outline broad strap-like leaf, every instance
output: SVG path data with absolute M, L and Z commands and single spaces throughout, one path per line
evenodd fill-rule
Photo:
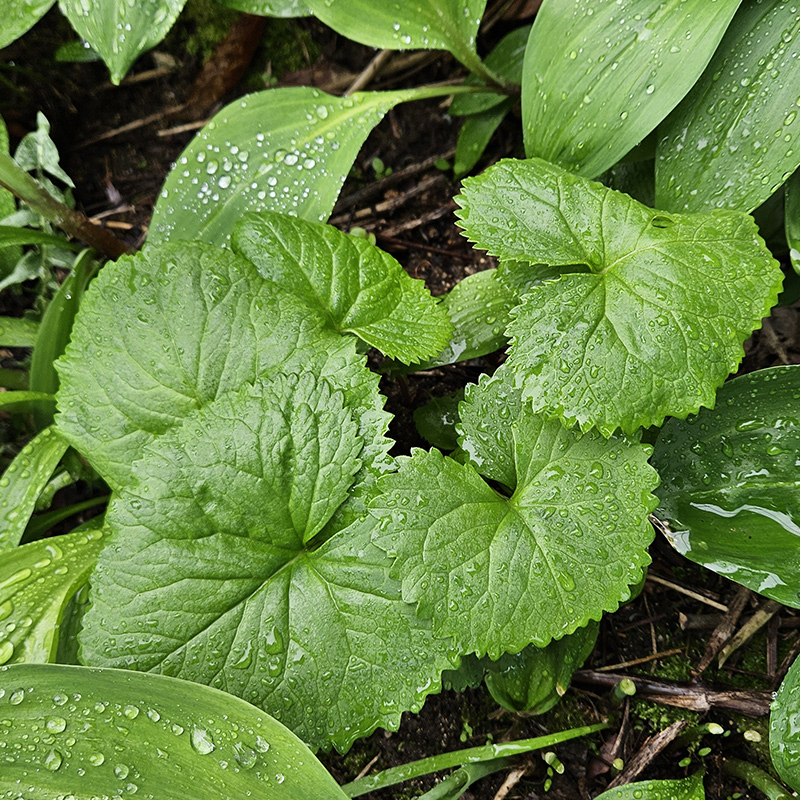
M 22 449 L 8 466 L 0 481 L 0 552 L 14 548 L 19 544 L 39 496 L 49 481 L 55 469 L 68 447 L 68 443 L 56 427 L 52 426 L 42 431 Z
M 306 4 L 300 0 L 223 0 L 224 5 L 250 14 L 282 18 L 307 16 L 312 13 Z
M 346 796 L 301 740 L 275 720 L 240 699 L 211 688 L 168 677 L 115 670 L 56 665 L 17 665 L 0 669 L 0 715 L 9 723 L 3 727 L 4 760 L 0 778 L 0 793 L 18 797 L 20 785 L 25 787 L 25 797 L 46 800 L 59 797 L 89 800 L 100 797 L 201 798 L 205 800 L 252 797 L 280 800 L 345 800 Z
M 458 137 L 453 167 L 455 177 L 460 178 L 472 170 L 483 154 L 491 139 L 508 112 L 513 106 L 515 101 L 511 98 L 507 98 L 500 103 L 487 110 L 471 115 L 465 119 Z
M 786 675 L 771 706 L 769 738 L 769 745 L 774 767 L 783 781 L 796 791 L 800 791 L 800 741 L 798 741 L 798 725 L 800 721 L 800 704 L 797 699 L 800 694 L 800 660 L 796 658 Z
M 23 318 L 0 317 L 0 346 L 7 347 L 32 347 L 35 345 L 39 330 L 39 323 Z
M 15 266 L 22 256 L 22 248 L 17 244 L 9 245 L 0 238 L 0 279 L 12 273 Z M 0 222 L 11 215 L 15 214 L 17 207 L 15 196 L 5 188 L 0 187 Z M 0 116 L 0 157 L 10 155 L 10 145 L 8 133 L 4 120 Z M 8 6 L 9 2 L 13 2 L 13 7 L 18 14 L 25 7 L 14 0 L 10 0 L 4 5 Z M 13 26 L 6 23 L 3 28 L 3 32 L 0 36 L 13 34 Z M 44 10 L 54 1 L 49 0 Z M 4 47 L 1 37 L 0 39 L 0 47 Z
M 403 598 L 417 603 L 420 616 L 432 619 L 436 634 L 455 638 L 458 652 L 488 653 L 493 659 L 533 643 L 540 646 L 572 632 L 629 597 L 629 585 L 640 578 L 642 567 L 650 561 L 646 549 L 653 535 L 646 517 L 656 504 L 650 492 L 657 478 L 647 463 L 648 448 L 619 437 L 607 442 L 595 432 L 582 435 L 565 429 L 560 423 L 529 412 L 520 399 L 520 391 L 502 373 L 471 388 L 461 406 L 462 447 L 473 463 L 462 465 L 436 452 L 415 451 L 411 458 L 401 458 L 399 471 L 379 479 L 380 495 L 373 501 L 372 511 L 381 521 L 373 541 L 395 559 L 392 575 L 403 582 Z M 478 474 L 497 480 L 500 475 L 513 491 L 510 497 L 499 493 Z M 494 408 L 494 416 L 484 416 L 483 408 Z M 480 407 L 473 417 L 470 406 Z
M 29 30 L 50 8 L 56 0 L 32 0 L 20 2 L 19 0 L 3 0 L 0 4 L 0 10 L 2 14 L 3 23 L 0 27 L 0 48 L 6 47 Z
M 797 169 L 785 186 L 785 229 L 786 241 L 789 248 L 789 255 L 792 266 L 796 273 L 800 274 L 800 169 Z
M 689 777 L 680 779 L 651 780 L 631 783 L 613 788 L 597 796 L 595 800 L 705 800 L 705 794 L 703 784 L 704 772 L 700 771 Z
M 534 22 L 525 56 L 522 83 L 523 126 L 526 155 L 543 158 L 591 178 L 607 170 L 657 126 L 686 94 L 706 67 L 740 1 L 720 2 L 696 0 L 626 0 L 624 6 L 615 0 L 599 0 L 590 4 L 545 0 Z
M 102 530 L 73 533 L 30 543 L 4 553 L 0 569 L 0 663 L 43 663 L 54 660 L 59 640 L 59 624 L 66 604 L 87 579 L 105 542 Z
M 270 374 L 302 370 L 330 379 L 334 386 L 344 389 L 347 403 L 353 410 L 365 448 L 359 457 L 367 470 L 383 462 L 390 442 L 383 436 L 389 419 L 377 390 L 377 377 L 367 370 L 352 338 L 340 337 L 301 299 L 262 278 L 251 262 L 215 247 L 198 243 L 151 247 L 133 257 L 125 257 L 103 269 L 86 294 L 73 329 L 72 340 L 58 365 L 61 381 L 59 393 L 59 427 L 114 489 L 131 482 L 131 465 L 147 443 L 183 421 L 186 415 L 222 394 Z
M 338 333 L 352 333 L 387 355 L 405 362 L 417 361 L 440 352 L 449 340 L 452 327 L 445 311 L 433 300 L 423 281 L 412 279 L 395 259 L 366 240 L 348 235 L 331 226 L 272 212 L 246 215 L 235 227 L 232 242 L 234 251 L 253 262 L 263 277 L 303 297 L 323 315 Z
M 389 109 L 401 102 L 445 95 L 453 91 L 453 87 L 426 87 L 390 92 L 362 92 L 339 98 L 309 87 L 277 88 L 249 95 L 222 109 L 191 141 L 168 176 L 154 210 L 148 241 L 154 243 L 194 239 L 223 245 L 228 240 L 237 221 L 245 212 L 267 210 L 289 213 L 313 221 L 326 221 L 363 142 Z
M 263 382 L 217 399 L 148 446 L 133 470 L 139 488 L 121 492 L 107 515 L 114 542 L 101 555 L 92 583 L 92 605 L 83 622 L 81 658 L 93 665 L 122 666 L 180 676 L 225 689 L 269 711 L 313 747 L 347 749 L 354 740 L 380 727 L 396 728 L 403 710 L 418 710 L 427 694 L 438 690 L 441 671 L 454 663 L 447 653 L 450 644 L 433 638 L 428 622 L 419 620 L 388 573 L 390 560 L 369 542 L 376 523 L 370 515 L 312 551 L 302 541 L 321 526 L 352 483 L 357 439 L 351 414 L 342 397 L 310 377 Z
M 78 33 L 102 58 L 108 67 L 114 84 L 119 84 L 137 57 L 160 42 L 172 26 L 187 0 L 137 0 L 133 4 L 127 0 L 59 0 L 59 7 Z
M 783 0 L 743 3 L 711 61 L 697 84 L 659 129 L 656 169 L 656 205 L 672 211 L 705 211 L 715 208 L 727 208 L 748 212 L 758 207 L 783 184 L 800 164 L 800 150 L 797 146 L 800 129 L 798 42 L 800 35 L 800 16 L 796 3 Z
M 784 366 L 758 371 L 737 378 L 721 386 L 714 411 L 705 409 L 683 421 L 671 420 L 661 429 L 652 460 L 663 480 L 657 492 L 661 502 L 657 515 L 669 523 L 671 545 L 690 559 L 786 605 L 800 609 L 800 476 L 797 461 L 800 450 L 800 415 L 797 410 L 800 399 L 800 366 Z
M 480 176 L 465 180 L 459 216 L 469 238 L 501 259 L 560 268 L 561 277 L 531 286 L 507 331 L 512 340 L 510 362 L 524 379 L 525 393 L 535 408 L 586 430 L 594 425 L 606 436 L 618 428 L 629 433 L 641 426 L 659 425 L 667 415 L 682 416 L 714 403 L 715 390 L 742 359 L 744 342 L 776 302 L 783 273 L 759 237 L 752 218 L 738 212 L 717 211 L 693 215 L 670 214 L 650 209 L 622 194 L 566 172 L 539 159 L 502 161 Z M 535 278 L 542 267 L 531 267 Z

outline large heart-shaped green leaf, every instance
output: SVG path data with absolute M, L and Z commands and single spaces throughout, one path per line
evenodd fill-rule
M 345 800 L 346 796 L 305 745 L 281 724 L 240 699 L 211 688 L 167 677 L 114 670 L 52 665 L 17 665 L 0 669 L 0 713 L 2 720 L 4 760 L 0 778 L 0 793 L 15 798 L 23 785 L 25 798 L 91 800 L 100 797 L 129 797 L 220 800 L 258 796 L 267 800 Z
M 347 402 L 354 411 L 366 449 L 360 456 L 366 469 L 384 460 L 389 443 L 383 436 L 389 420 L 377 389 L 377 378 L 364 367 L 364 357 L 356 353 L 355 340 L 330 330 L 324 319 L 299 298 L 261 277 L 251 262 L 210 245 L 186 244 L 151 248 L 107 266 L 89 288 L 73 328 L 72 341 L 58 364 L 61 379 L 59 429 L 92 463 L 114 489 L 131 482 L 131 465 L 146 443 L 182 422 L 186 415 L 222 394 L 268 374 L 301 369 L 330 378 L 337 387 L 345 387 Z
M 448 342 L 452 327 L 444 310 L 436 304 L 422 281 L 412 279 L 395 259 L 366 240 L 348 235 L 331 226 L 299 219 L 282 214 L 263 212 L 259 215 L 248 214 L 237 224 L 232 241 L 233 250 L 253 262 L 262 276 L 302 296 L 324 316 L 328 318 L 336 331 L 352 333 L 389 356 L 408 363 L 440 352 Z
M 93 665 L 125 666 L 179 676 L 223 688 L 269 711 L 315 748 L 334 746 L 342 750 L 377 727 L 397 728 L 403 710 L 418 710 L 427 694 L 439 690 L 441 670 L 452 665 L 448 643 L 433 638 L 428 622 L 419 620 L 388 573 L 390 560 L 369 542 L 376 522 L 369 516 L 312 550 L 304 543 L 323 527 L 352 484 L 360 442 L 356 425 L 342 395 L 307 374 L 301 379 L 283 377 L 222 396 L 149 445 L 133 469 L 138 488 L 122 492 L 107 514 L 114 544 L 102 552 L 92 583 L 92 605 L 84 620 L 81 657 Z
M 545 0 L 537 15 L 526 50 L 522 83 L 523 128 L 526 154 L 546 159 L 591 178 L 607 170 L 657 126 L 687 93 L 707 65 L 740 2 L 712 2 L 702 0 L 627 0 L 623 7 L 617 0 L 565 4 L 560 0 Z
M 24 545 L 4 554 L 0 571 L 0 664 L 23 662 L 33 663 L 53 660 L 58 646 L 60 621 L 67 602 L 86 581 L 100 551 L 105 544 L 101 530 L 92 530 L 47 539 Z
M 713 411 L 705 409 L 684 421 L 670 420 L 660 432 L 652 461 L 663 480 L 657 492 L 661 502 L 658 514 L 669 523 L 671 544 L 688 558 L 791 607 L 800 608 L 800 475 L 796 464 L 800 450 L 800 366 L 787 366 L 753 372 L 722 385 Z
M 0 4 L 0 10 L 2 14 L 3 23 L 0 29 L 0 48 L 4 48 L 28 31 L 50 8 L 56 0 L 27 0 L 23 2 L 16 0 L 3 0 Z
M 80 36 L 100 55 L 110 70 L 112 83 L 118 84 L 139 55 L 154 46 L 163 39 L 181 12 L 186 0 L 137 0 L 133 4 L 127 0 L 59 0 L 59 6 Z
M 389 109 L 402 102 L 452 93 L 452 87 L 424 87 L 393 92 L 365 92 L 339 98 L 309 87 L 275 89 L 253 94 L 224 107 L 192 140 L 170 172 L 155 208 L 149 231 L 149 243 L 195 239 L 220 244 L 227 242 L 237 221 L 247 211 L 270 210 L 293 214 L 312 221 L 326 221 L 363 142 Z
M 696 85 L 660 128 L 656 167 L 656 203 L 659 207 L 676 211 L 704 211 L 716 208 L 730 208 L 748 212 L 762 204 L 800 165 L 800 149 L 795 142 L 800 134 L 800 92 L 798 88 L 798 38 L 800 34 L 800 17 L 795 3 L 782 0 L 744 3 L 732 22 L 714 57 Z
M 760 238 L 751 216 L 722 211 L 693 215 L 668 214 L 648 208 L 625 195 L 566 172 L 537 158 L 524 161 L 504 160 L 477 177 L 465 180 L 459 216 L 470 240 L 503 260 L 528 263 L 532 277 L 550 278 L 554 266 L 561 277 L 530 286 L 507 331 L 512 340 L 509 363 L 524 379 L 525 395 L 533 401 L 533 408 L 585 429 L 595 426 L 607 436 L 619 427 L 625 432 L 662 423 L 666 415 L 682 416 L 714 403 L 715 390 L 743 357 L 742 344 L 776 302 L 783 273 Z
M 398 472 L 379 479 L 380 495 L 372 503 L 372 512 L 382 520 L 373 540 L 396 560 L 391 574 L 403 583 L 403 597 L 418 604 L 420 616 L 432 619 L 436 634 L 455 638 L 459 652 L 488 653 L 493 659 L 533 643 L 540 646 L 572 632 L 629 597 L 629 585 L 640 579 L 653 533 L 646 517 L 656 504 L 650 492 L 658 479 L 647 463 L 648 448 L 618 437 L 606 442 L 596 431 L 583 435 L 565 429 L 561 423 L 531 414 L 504 369 L 500 374 L 469 387 L 461 407 L 461 445 L 471 463 L 463 465 L 436 452 L 416 451 L 411 458 L 403 458 Z M 485 483 L 484 477 L 505 485 L 514 493 L 508 498 Z
M 787 673 L 771 706 L 769 744 L 773 763 L 780 777 L 793 789 L 800 792 L 800 704 L 797 699 L 800 694 L 800 660 L 796 659 Z

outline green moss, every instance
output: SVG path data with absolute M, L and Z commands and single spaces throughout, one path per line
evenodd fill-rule
M 261 43 L 244 80 L 248 89 L 257 90 L 278 82 L 284 74 L 296 71 L 308 67 L 318 59 L 322 48 L 314 39 L 306 23 L 300 19 L 290 19 L 270 18 L 267 22 Z
M 240 13 L 212 0 L 188 0 L 183 10 L 168 36 L 160 47 L 180 56 L 185 54 L 203 60 L 210 56 L 216 46 L 228 33 L 232 24 L 238 17 Z
M 658 704 L 647 700 L 634 697 L 630 709 L 632 726 L 636 730 L 644 730 L 650 733 L 661 731 L 678 720 L 687 719 L 692 724 L 697 723 L 698 717 L 696 713 L 680 708 Z

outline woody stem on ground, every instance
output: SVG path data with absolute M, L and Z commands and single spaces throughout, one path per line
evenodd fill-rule
M 85 243 L 100 253 L 113 260 L 127 253 L 133 252 L 132 248 L 123 243 L 107 230 L 93 223 L 83 214 L 68 207 L 50 195 L 40 184 L 18 165 L 10 155 L 0 152 L 0 186 L 7 189 L 37 212 L 68 234 Z

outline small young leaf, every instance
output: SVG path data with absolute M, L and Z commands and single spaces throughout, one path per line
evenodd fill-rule
M 455 177 L 459 178 L 471 171 L 482 155 L 488 145 L 491 138 L 503 120 L 508 111 L 513 107 L 513 99 L 507 98 L 488 110 L 476 113 L 465 119 L 458 137 L 453 169 Z
M 346 800 L 346 796 L 301 740 L 276 721 L 245 702 L 224 692 L 173 678 L 115 670 L 55 665 L 16 665 L 0 670 L 0 713 L 9 723 L 2 740 L 9 747 L 0 777 L 0 792 L 17 797 L 20 786 L 31 787 L 29 797 L 73 797 L 77 800 L 134 795 L 153 798 L 233 798 L 256 797 L 285 800 Z
M 6 47 L 27 32 L 50 8 L 56 0 L 30 0 L 26 2 L 19 2 L 19 0 L 4 0 L 0 4 L 0 10 L 2 14 L 3 23 L 0 27 L 0 48 Z
M 0 663 L 44 663 L 54 659 L 59 639 L 59 624 L 66 604 L 88 577 L 105 542 L 101 530 L 73 533 L 30 543 L 5 553 L 0 568 L 0 640 Z
M 297 297 L 259 276 L 253 263 L 225 251 L 200 243 L 152 247 L 134 257 L 126 257 L 106 266 L 87 291 L 73 329 L 72 341 L 58 363 L 61 385 L 58 396 L 60 430 L 115 489 L 130 483 L 132 461 L 139 457 L 145 444 L 181 423 L 187 414 L 225 392 L 276 372 L 302 370 L 331 379 L 335 386 L 344 387 L 348 405 L 353 411 L 366 449 L 360 456 L 365 469 L 384 461 L 389 442 L 383 436 L 389 419 L 377 390 L 377 377 L 367 370 L 352 337 L 343 337 L 328 329 L 323 319 Z
M 19 543 L 41 492 L 49 481 L 52 474 L 67 449 L 68 444 L 55 427 L 49 427 L 40 433 L 23 448 L 7 468 L 0 482 L 0 552 L 16 547 Z
M 419 432 L 428 442 L 442 450 L 455 450 L 458 446 L 456 424 L 459 420 L 458 406 L 464 396 L 464 391 L 460 390 L 452 395 L 440 398 L 434 397 L 425 405 L 415 410 L 413 416 L 415 424 Z
M 725 208 L 748 212 L 758 207 L 781 186 L 800 164 L 800 149 L 795 145 L 800 132 L 797 74 L 797 42 L 800 35 L 800 18 L 795 4 L 787 2 L 746 3 L 742 4 L 711 61 L 697 84 L 659 129 L 656 169 L 656 204 L 661 208 L 674 211 L 705 211 L 715 208 Z M 739 4 L 733 1 L 729 6 L 732 10 Z
M 618 437 L 607 442 L 594 432 L 582 435 L 565 429 L 560 423 L 534 415 L 520 401 L 520 393 L 502 368 L 496 376 L 469 388 L 461 406 L 462 426 L 461 446 L 472 462 L 463 466 L 435 451 L 416 451 L 411 458 L 402 458 L 399 471 L 378 480 L 380 495 L 372 502 L 372 512 L 382 521 L 372 540 L 396 560 L 391 574 L 403 582 L 403 597 L 417 603 L 420 616 L 432 619 L 435 633 L 455 638 L 459 653 L 475 652 L 497 658 L 504 652 L 517 652 L 530 643 L 542 646 L 579 628 L 629 597 L 628 585 L 637 580 L 649 560 L 646 549 L 654 535 L 646 517 L 656 504 L 650 492 L 657 480 L 647 462 L 648 448 Z M 496 492 L 477 472 L 511 486 L 511 498 Z M 480 408 L 493 408 L 494 415 L 483 415 Z M 473 431 L 472 418 L 483 420 Z
M 594 800 L 668 800 L 705 800 L 705 794 L 703 786 L 703 772 L 701 771 L 685 779 L 665 780 L 652 780 L 627 784 L 609 790 L 597 796 Z
M 428 627 L 400 597 L 400 586 L 388 578 L 389 559 L 369 542 L 376 521 L 370 516 L 311 551 L 303 543 L 321 527 L 352 484 L 359 438 L 342 396 L 308 376 L 264 382 L 218 398 L 149 445 L 133 469 L 138 488 L 121 492 L 107 514 L 115 545 L 102 553 L 92 581 L 92 602 L 81 637 L 83 658 L 91 664 L 159 671 L 222 687 L 270 711 L 314 748 L 335 746 L 342 751 L 377 727 L 396 728 L 405 709 L 419 709 L 426 695 L 438 689 L 442 669 L 452 666 L 448 643 L 434 639 Z
M 713 411 L 705 409 L 684 421 L 669 420 L 660 433 L 652 460 L 663 480 L 657 492 L 661 502 L 657 515 L 669 522 L 671 544 L 686 557 L 788 606 L 800 609 L 800 478 L 797 467 L 797 456 L 800 451 L 800 421 L 795 410 L 800 399 L 800 366 L 783 366 L 750 373 L 722 385 Z
M 531 286 L 507 331 L 512 340 L 510 364 L 524 379 L 525 394 L 535 409 L 586 429 L 595 426 L 606 436 L 619 427 L 628 434 L 641 426 L 659 425 L 667 415 L 682 416 L 714 403 L 715 390 L 743 357 L 742 344 L 776 302 L 783 273 L 759 237 L 752 218 L 734 211 L 682 216 L 655 211 L 601 185 L 567 173 L 539 159 L 502 161 L 479 176 L 465 180 L 460 216 L 469 238 L 501 259 L 560 268 L 561 277 Z M 542 267 L 535 266 L 530 274 L 538 278 Z
M 710 60 L 740 1 L 709 4 L 708 0 L 626 0 L 624 10 L 616 0 L 570 4 L 566 8 L 561 0 L 545 0 L 537 15 L 526 50 L 522 83 L 523 126 L 526 155 L 540 157 L 591 178 L 608 169 L 656 127 L 688 92 Z
M 124 0 L 59 0 L 59 6 L 76 31 L 102 58 L 108 67 L 114 84 L 119 84 L 133 63 L 140 54 L 153 47 L 163 39 L 181 12 L 186 0 L 138 0 L 134 3 Z
M 236 225 L 232 240 L 233 251 L 254 263 L 263 277 L 303 297 L 323 315 L 337 332 L 353 333 L 369 345 L 377 348 L 387 355 L 405 362 L 417 361 L 441 351 L 448 342 L 452 327 L 443 309 L 434 302 L 423 281 L 412 279 L 395 259 L 364 239 L 348 235 L 330 226 L 275 213 L 264 212 L 260 214 L 248 214 Z
M 57 179 L 74 188 L 74 183 L 60 166 L 58 150 L 50 135 L 50 123 L 43 113 L 37 112 L 37 129 L 24 137 L 20 142 L 15 152 L 14 159 L 21 168 L 28 171 L 45 171 Z
M 431 87 L 391 92 L 362 92 L 339 98 L 309 87 L 271 89 L 248 96 L 222 109 L 190 143 L 167 178 L 151 222 L 148 241 L 154 243 L 183 240 L 197 240 L 224 245 L 243 212 L 269 210 L 293 214 L 312 221 L 326 221 L 363 142 L 389 109 L 402 102 L 447 94 L 453 88 Z

